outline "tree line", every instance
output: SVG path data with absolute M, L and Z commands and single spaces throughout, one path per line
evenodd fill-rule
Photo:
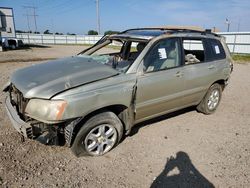
M 60 32 L 56 32 L 54 33 L 50 32 L 50 30 L 44 30 L 46 31 L 39 33 L 41 32 L 26 31 L 20 30 L 16 30 L 16 33 L 27 33 L 42 34 L 40 33 L 47 34 L 52 34 L 59 35 L 63 35 L 65 34 Z M 115 31 L 109 30 L 107 31 L 106 32 L 105 30 L 104 35 L 108 35 L 115 34 L 119 33 L 119 31 Z M 88 35 L 98 35 L 98 32 L 94 30 L 89 30 L 87 34 Z M 77 35 L 74 33 L 68 33 L 70 32 L 66 33 L 68 35 Z

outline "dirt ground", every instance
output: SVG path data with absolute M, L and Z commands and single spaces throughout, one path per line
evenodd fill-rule
M 75 55 L 83 50 L 87 48 L 87 46 L 67 46 L 59 45 L 43 46 L 37 45 L 34 47 L 28 47 L 28 46 L 21 49 L 5 51 L 0 53 L 0 63 L 5 62 L 24 62 L 31 61 L 46 60 L 50 59 L 66 57 L 68 56 Z
M 127 136 L 116 148 L 104 156 L 100 157 L 90 157 L 76 158 L 67 147 L 46 146 L 32 140 L 26 140 L 22 142 L 20 136 L 11 125 L 4 108 L 5 93 L 0 92 L 0 187 L 101 187 L 202 187 L 250 187 L 250 102 L 249 98 L 250 90 L 250 63 L 248 64 L 235 64 L 234 69 L 230 83 L 223 93 L 223 97 L 220 106 L 214 114 L 208 116 L 196 112 L 194 108 L 190 108 L 146 122 L 135 127 L 131 136 Z M 5 84 L 13 71 L 19 68 L 41 62 L 14 62 L 13 59 L 34 57 L 49 58 L 61 57 L 76 54 L 83 46 L 53 46 L 49 48 L 39 48 L 4 52 L 0 52 L 0 60 L 11 61 L 10 63 L 0 63 L 0 88 Z

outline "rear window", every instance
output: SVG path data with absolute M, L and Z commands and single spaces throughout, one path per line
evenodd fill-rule
M 221 43 L 221 42 L 215 39 L 207 39 L 207 44 L 210 49 L 208 54 L 207 55 L 207 59 L 210 60 L 217 60 L 224 59 L 226 57 L 225 52 Z

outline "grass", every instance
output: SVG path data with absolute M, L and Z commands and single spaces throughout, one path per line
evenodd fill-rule
M 232 54 L 232 57 L 235 63 L 250 63 L 250 54 Z

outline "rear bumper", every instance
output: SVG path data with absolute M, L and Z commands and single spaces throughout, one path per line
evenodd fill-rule
M 9 117 L 14 128 L 21 134 L 25 137 L 28 138 L 33 139 L 33 135 L 32 126 L 29 124 L 25 122 L 21 119 L 17 113 L 16 109 L 13 107 L 10 101 L 10 99 L 8 96 L 5 100 L 5 105 L 7 113 Z

